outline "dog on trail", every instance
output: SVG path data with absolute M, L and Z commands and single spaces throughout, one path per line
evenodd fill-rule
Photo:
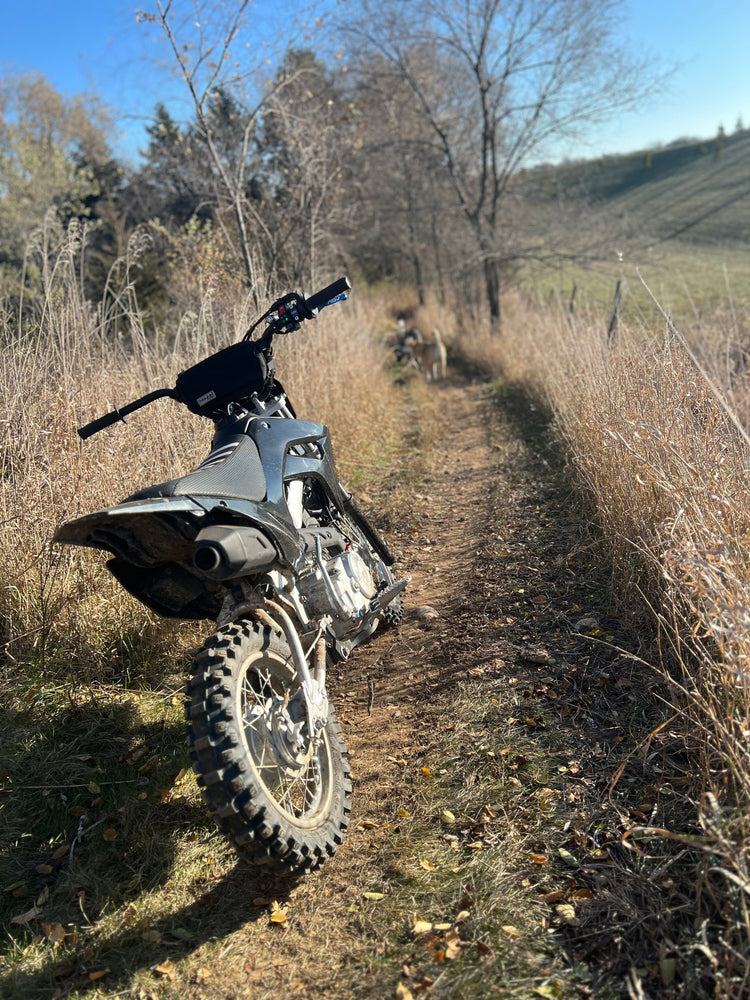
M 432 341 L 421 340 L 409 342 L 409 350 L 417 366 L 424 374 L 427 381 L 435 381 L 446 378 L 447 356 L 445 347 L 438 330 L 434 329 L 432 333 Z
M 436 381 L 445 377 L 447 359 L 446 350 L 438 330 L 434 328 L 431 341 L 426 341 L 417 327 L 407 328 L 404 319 L 400 317 L 398 321 L 398 333 L 394 350 L 397 359 L 423 372 L 427 381 Z
M 398 320 L 398 329 L 395 343 L 393 349 L 397 360 L 406 362 L 406 364 L 413 363 L 413 357 L 411 348 L 414 343 L 421 343 L 423 339 L 421 332 L 415 327 L 407 328 L 405 321 L 401 316 Z

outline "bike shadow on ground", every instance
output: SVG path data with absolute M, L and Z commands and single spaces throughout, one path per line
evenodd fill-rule
M 238 857 L 207 814 L 192 779 L 183 723 L 166 714 L 146 722 L 131 704 L 94 700 L 47 717 L 42 706 L 26 710 L 13 728 L 16 744 L 7 756 L 13 787 L 3 798 L 3 849 L 0 853 L 0 879 L 6 888 L 1 915 L 11 938 L 6 968 L 0 976 L 0 994 L 7 1000 L 60 996 L 97 986 L 112 994 L 125 989 L 139 971 L 167 968 L 208 942 L 223 940 L 245 924 L 269 918 L 272 905 L 283 907 L 298 880 L 270 876 Z

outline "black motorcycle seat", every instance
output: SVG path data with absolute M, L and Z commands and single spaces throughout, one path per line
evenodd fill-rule
M 245 435 L 237 435 L 224 440 L 212 450 L 210 454 L 196 470 L 182 477 L 145 488 L 127 497 L 126 501 L 186 495 L 235 498 L 259 502 L 266 498 L 266 485 L 264 472 L 257 446 L 251 438 Z

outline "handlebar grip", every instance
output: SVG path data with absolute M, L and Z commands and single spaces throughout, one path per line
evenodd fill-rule
M 124 417 L 121 411 L 115 410 L 102 416 L 79 428 L 77 432 L 80 438 L 84 440 L 113 424 L 119 421 L 124 421 Z
M 306 304 L 310 310 L 316 310 L 322 308 L 334 299 L 345 294 L 352 287 L 348 279 L 344 276 L 311 296 L 305 300 Z
M 157 399 L 165 397 L 176 398 L 175 390 L 170 388 L 162 388 L 153 391 L 140 398 L 121 407 L 89 423 L 78 429 L 79 436 L 84 440 L 111 425 L 119 421 L 125 422 L 125 417 L 131 413 L 147 405 Z

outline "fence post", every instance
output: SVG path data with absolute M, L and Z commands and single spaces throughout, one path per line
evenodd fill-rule
M 575 313 L 575 302 L 577 290 L 577 286 L 574 282 L 572 289 L 568 306 L 568 315 L 571 319 Z
M 612 310 L 607 332 L 607 342 L 611 343 L 614 339 L 617 333 L 620 313 L 621 293 L 621 281 L 619 278 L 616 285 Z

